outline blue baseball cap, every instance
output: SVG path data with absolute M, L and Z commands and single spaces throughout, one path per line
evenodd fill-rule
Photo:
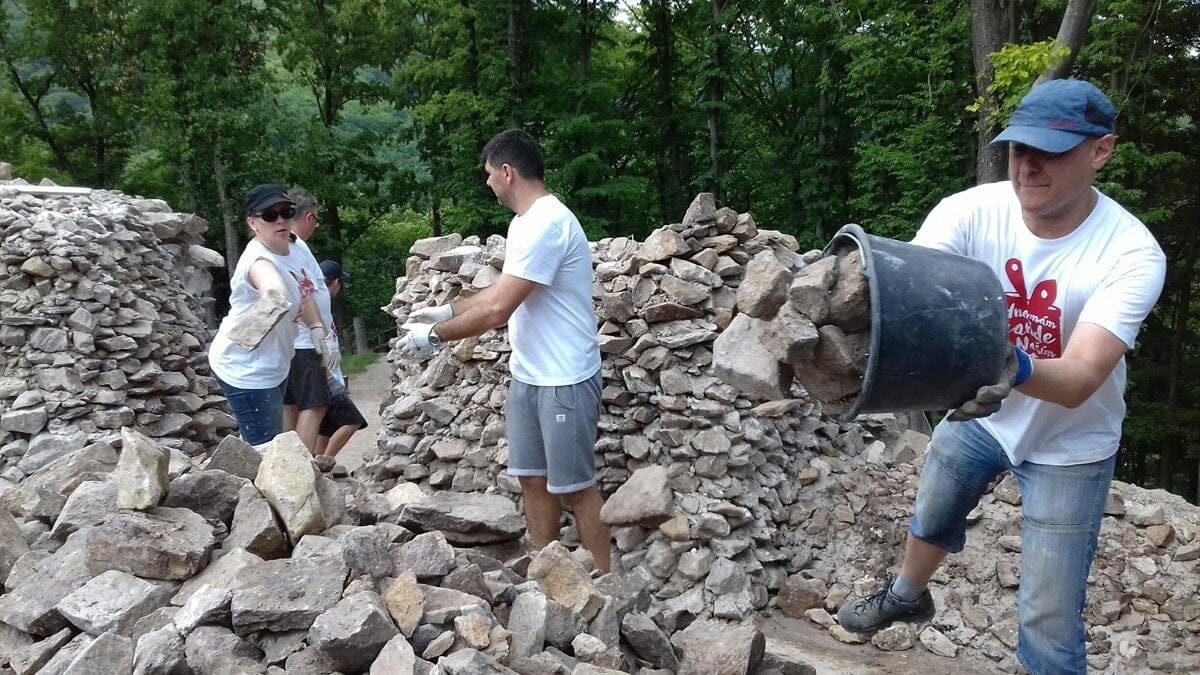
M 324 278 L 328 281 L 338 279 L 345 281 L 350 281 L 351 275 L 343 269 L 343 268 L 338 262 L 328 259 L 319 262 Z
M 1010 119 L 1007 128 L 994 139 L 992 143 L 1009 141 L 1026 145 L 1050 153 L 1062 153 L 1070 150 L 1086 139 L 1114 133 L 1116 120 L 1115 108 L 1109 98 L 1091 83 L 1076 79 L 1059 79 L 1048 81 L 1036 86 L 1025 95 Z

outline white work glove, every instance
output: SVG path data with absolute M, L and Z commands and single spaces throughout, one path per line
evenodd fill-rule
M 320 325 L 316 325 L 309 328 L 315 350 L 320 358 L 322 366 L 330 371 L 337 370 L 340 365 L 341 355 L 335 337 L 328 329 Z
M 424 359 L 434 354 L 438 350 L 430 341 L 430 334 L 434 328 L 434 324 L 428 323 L 418 323 L 408 322 L 400 328 L 409 332 L 401 340 L 399 347 L 401 355 L 409 358 Z
M 434 325 L 450 319 L 455 315 L 451 303 L 424 308 L 413 311 L 408 317 L 407 324 L 425 324 Z

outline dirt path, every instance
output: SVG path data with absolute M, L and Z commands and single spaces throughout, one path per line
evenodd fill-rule
M 368 427 L 353 436 L 337 457 L 338 462 L 352 472 L 363 464 L 364 457 L 375 452 L 377 435 L 380 429 L 379 408 L 391 385 L 391 372 L 385 355 L 381 354 L 364 372 L 349 378 L 351 397 L 368 422 Z

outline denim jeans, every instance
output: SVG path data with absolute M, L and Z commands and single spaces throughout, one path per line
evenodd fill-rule
M 1099 462 L 1070 466 L 1039 465 L 1028 461 L 1014 466 L 997 441 L 976 422 L 942 422 L 935 428 L 916 500 L 910 531 L 917 538 L 952 553 L 961 551 L 965 542 L 966 514 L 973 509 L 990 481 L 1005 470 L 1013 472 L 1022 496 L 1022 550 L 1018 599 L 1019 629 L 1017 657 L 1032 674 L 1086 673 L 1085 625 L 1082 617 L 1088 573 L 1095 553 L 1102 517 L 1115 465 L 1115 456 Z
M 228 400 L 243 440 L 252 445 L 258 445 L 269 441 L 282 432 L 283 422 L 282 406 L 283 396 L 282 386 L 266 389 L 243 389 L 227 384 L 219 378 L 215 378 Z

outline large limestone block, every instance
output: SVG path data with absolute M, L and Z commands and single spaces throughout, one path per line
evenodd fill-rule
M 756 672 L 761 664 L 765 648 L 765 637 L 755 626 L 737 626 L 713 620 L 695 621 L 685 629 L 672 635 L 672 642 L 682 654 L 679 670 L 680 675 L 740 675 Z
M 318 534 L 326 528 L 327 522 L 318 491 L 316 470 L 311 461 L 311 454 L 294 431 L 275 437 L 265 453 L 254 484 L 262 493 L 283 522 L 291 542 L 295 545 L 305 534 Z
M 261 558 L 242 549 L 235 549 L 223 555 L 197 575 L 183 583 L 171 601 L 173 605 L 181 606 L 187 603 L 191 596 L 205 586 L 221 589 L 233 589 L 239 584 L 240 574 L 243 569 L 262 562 Z
M 674 495 L 669 485 L 666 467 L 655 464 L 638 470 L 611 496 L 607 499 L 601 511 L 601 518 L 607 525 L 618 526 L 639 525 L 649 528 L 653 528 L 671 519 L 675 512 Z
M 155 442 L 138 431 L 126 427 L 121 429 L 122 449 L 116 468 L 112 475 L 117 487 L 116 505 L 120 508 L 143 510 L 157 506 L 166 492 L 170 459 L 170 454 Z
M 239 572 L 232 601 L 232 621 L 234 629 L 240 634 L 247 634 L 257 630 L 284 631 L 310 628 L 317 617 L 332 607 L 340 600 L 349 569 L 338 556 L 316 556 L 266 561 L 248 566 Z
M 186 508 L 198 513 L 211 521 L 220 521 L 228 525 L 232 520 L 238 501 L 238 496 L 242 487 L 249 484 L 246 479 L 230 474 L 222 470 L 210 469 L 186 473 L 171 481 L 164 505 L 171 507 Z
M 404 635 L 397 635 L 387 642 L 377 656 L 369 669 L 369 675 L 409 675 L 415 672 L 417 658 L 411 645 Z
M 678 670 L 679 663 L 669 639 L 657 624 L 645 613 L 630 613 L 623 618 L 620 625 L 620 633 L 639 656 L 656 668 L 674 671 Z
M 399 524 L 421 532 L 439 530 L 443 532 L 448 542 L 456 546 L 471 546 L 504 542 L 519 538 L 525 531 L 524 521 L 511 500 L 501 495 L 438 492 L 423 500 L 405 505 L 400 513 Z
M 79 484 L 67 499 L 50 532 L 51 536 L 64 541 L 70 534 L 101 522 L 117 509 L 116 502 L 118 489 L 115 483 L 108 481 L 86 481 Z
M 787 300 L 789 286 L 792 279 L 788 270 L 779 263 L 771 252 L 765 251 L 754 258 L 747 267 L 745 276 L 738 288 L 737 295 L 737 309 L 741 312 L 760 319 L 770 320 Z
M 736 388 L 748 397 L 763 400 L 775 400 L 786 397 L 792 376 L 791 371 L 783 366 L 761 343 L 759 336 L 765 328 L 767 322 L 739 313 L 714 342 L 712 371 L 715 376 Z
M 288 552 L 287 538 L 280 526 L 270 505 L 254 485 L 246 484 L 240 488 L 229 534 L 222 544 L 222 550 L 227 551 L 242 549 L 264 559 L 274 559 L 286 556 Z
M 130 638 L 107 631 L 93 640 L 78 653 L 62 675 L 94 675 L 100 673 L 124 673 L 132 671 L 134 654 L 134 641 Z
M 336 669 L 343 672 L 356 672 L 366 669 L 376 658 L 380 651 L 398 632 L 379 596 L 375 593 L 367 591 L 346 597 L 316 619 L 308 633 L 310 644 L 323 654 Z
M 93 576 L 86 564 L 85 540 L 88 533 L 82 532 L 73 535 L 54 553 L 33 564 L 30 571 L 23 574 L 21 582 L 0 597 L 0 621 L 21 631 L 38 636 L 48 636 L 67 627 L 67 621 L 56 608 L 63 597 L 85 584 Z M 35 555 L 34 551 L 26 555 Z
M 175 588 L 169 585 L 152 583 L 122 571 L 110 570 L 93 578 L 81 587 L 64 597 L 56 606 L 59 612 L 76 627 L 94 636 L 110 631 L 129 637 L 137 620 L 167 603 Z
M 86 550 L 88 567 L 96 574 L 108 570 L 121 570 L 141 577 L 155 579 L 186 579 L 193 576 L 208 563 L 215 541 L 214 531 L 201 516 L 189 510 L 157 507 L 148 511 L 125 511 L 114 514 L 86 532 Z
M 16 521 L 4 506 L 0 504 L 0 587 L 2 587 L 8 578 L 10 572 L 17 560 L 30 550 Z
M 561 542 L 553 541 L 539 552 L 530 565 L 527 576 L 531 580 L 539 583 L 551 599 L 577 612 L 587 619 L 593 618 L 603 604 L 603 599 L 597 591 L 589 573 Z

